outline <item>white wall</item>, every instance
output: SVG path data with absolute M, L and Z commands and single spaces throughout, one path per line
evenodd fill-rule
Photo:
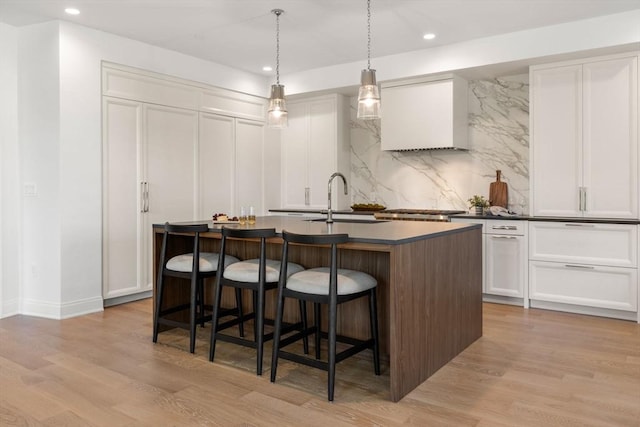
M 18 30 L 18 108 L 21 184 L 29 183 L 35 186 L 36 195 L 22 198 L 22 283 L 21 290 L 22 302 L 21 313 L 51 317 L 58 317 L 61 291 L 60 270 L 60 179 L 59 97 L 58 25 L 55 21 L 36 26 L 23 27 Z
M 378 82 L 393 80 L 511 62 L 536 59 L 540 62 L 545 58 L 577 52 L 602 49 L 631 44 L 635 44 L 635 49 L 640 48 L 640 8 L 633 11 L 551 26 L 501 35 L 384 57 L 372 58 L 371 65 L 376 69 Z M 356 62 L 280 76 L 289 95 L 355 86 L 359 86 L 360 70 L 367 64 L 363 62 Z
M 2 80 L 10 95 L 12 86 L 16 95 L 2 98 L 1 111 L 14 111 L 13 118 L 18 117 L 19 141 L 13 136 L 13 149 L 5 148 L 4 136 L 11 133 L 11 128 L 3 126 L 2 164 L 20 164 L 21 173 L 14 187 L 20 190 L 25 182 L 36 184 L 37 196 L 23 198 L 22 237 L 13 241 L 22 242 L 21 280 L 2 278 L 2 294 L 16 300 L 21 292 L 22 306 L 19 312 L 46 317 L 61 318 L 102 310 L 101 236 L 101 61 L 110 61 L 256 95 L 266 96 L 269 86 L 266 78 L 110 34 L 63 22 L 49 22 L 18 28 L 2 25 L 2 71 L 19 75 L 18 85 L 10 85 L 11 79 Z M 3 198 L 2 218 L 9 219 L 4 201 L 8 173 L 3 166 L 2 180 Z M 5 33 L 17 40 L 17 60 L 4 62 L 5 54 L 11 59 L 11 37 L 4 37 Z M 11 261 L 6 248 L 3 228 L 2 267 Z M 16 311 L 2 310 L 0 316 L 12 314 Z
M 0 23 L 0 55 L 2 59 L 0 63 L 0 318 L 19 313 L 19 264 L 21 219 L 20 208 L 18 147 L 17 78 L 17 31 L 13 27 Z

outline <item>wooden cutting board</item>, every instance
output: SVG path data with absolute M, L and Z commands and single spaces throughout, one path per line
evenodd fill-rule
M 508 188 L 506 183 L 501 181 L 501 171 L 497 169 L 496 174 L 496 181 L 490 184 L 489 196 L 489 200 L 490 206 L 501 206 L 507 209 L 508 203 Z

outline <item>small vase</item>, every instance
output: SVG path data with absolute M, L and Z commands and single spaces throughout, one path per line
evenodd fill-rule
M 475 206 L 475 215 L 483 215 L 483 207 L 481 206 Z

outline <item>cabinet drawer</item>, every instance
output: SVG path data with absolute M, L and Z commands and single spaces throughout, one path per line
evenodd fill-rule
M 525 235 L 526 221 L 497 220 L 487 220 L 484 232 L 488 234 L 502 234 Z
M 562 262 L 608 266 L 631 267 L 637 267 L 637 234 L 635 225 L 613 224 L 529 222 L 529 259 L 533 260 Z
M 637 269 L 629 268 L 591 266 L 537 261 L 531 261 L 529 267 L 530 278 L 529 287 L 530 299 L 577 305 L 629 311 L 637 311 L 638 276 Z

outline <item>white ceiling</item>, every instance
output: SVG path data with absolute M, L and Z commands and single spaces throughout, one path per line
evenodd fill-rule
M 285 9 L 280 25 L 281 75 L 332 65 L 361 61 L 366 66 L 367 40 L 366 0 L 0 0 L 0 21 L 13 26 L 22 26 L 54 19 L 65 20 L 258 74 L 272 75 L 276 72 L 262 72 L 263 65 L 275 66 L 275 17 L 270 11 L 275 8 Z M 482 37 L 574 21 L 636 9 L 640 9 L 640 0 L 372 0 L 372 68 L 375 68 L 375 57 L 434 47 Z M 71 16 L 64 13 L 64 7 L 78 7 L 81 15 Z M 427 32 L 437 33 L 436 40 L 426 41 L 421 36 Z

